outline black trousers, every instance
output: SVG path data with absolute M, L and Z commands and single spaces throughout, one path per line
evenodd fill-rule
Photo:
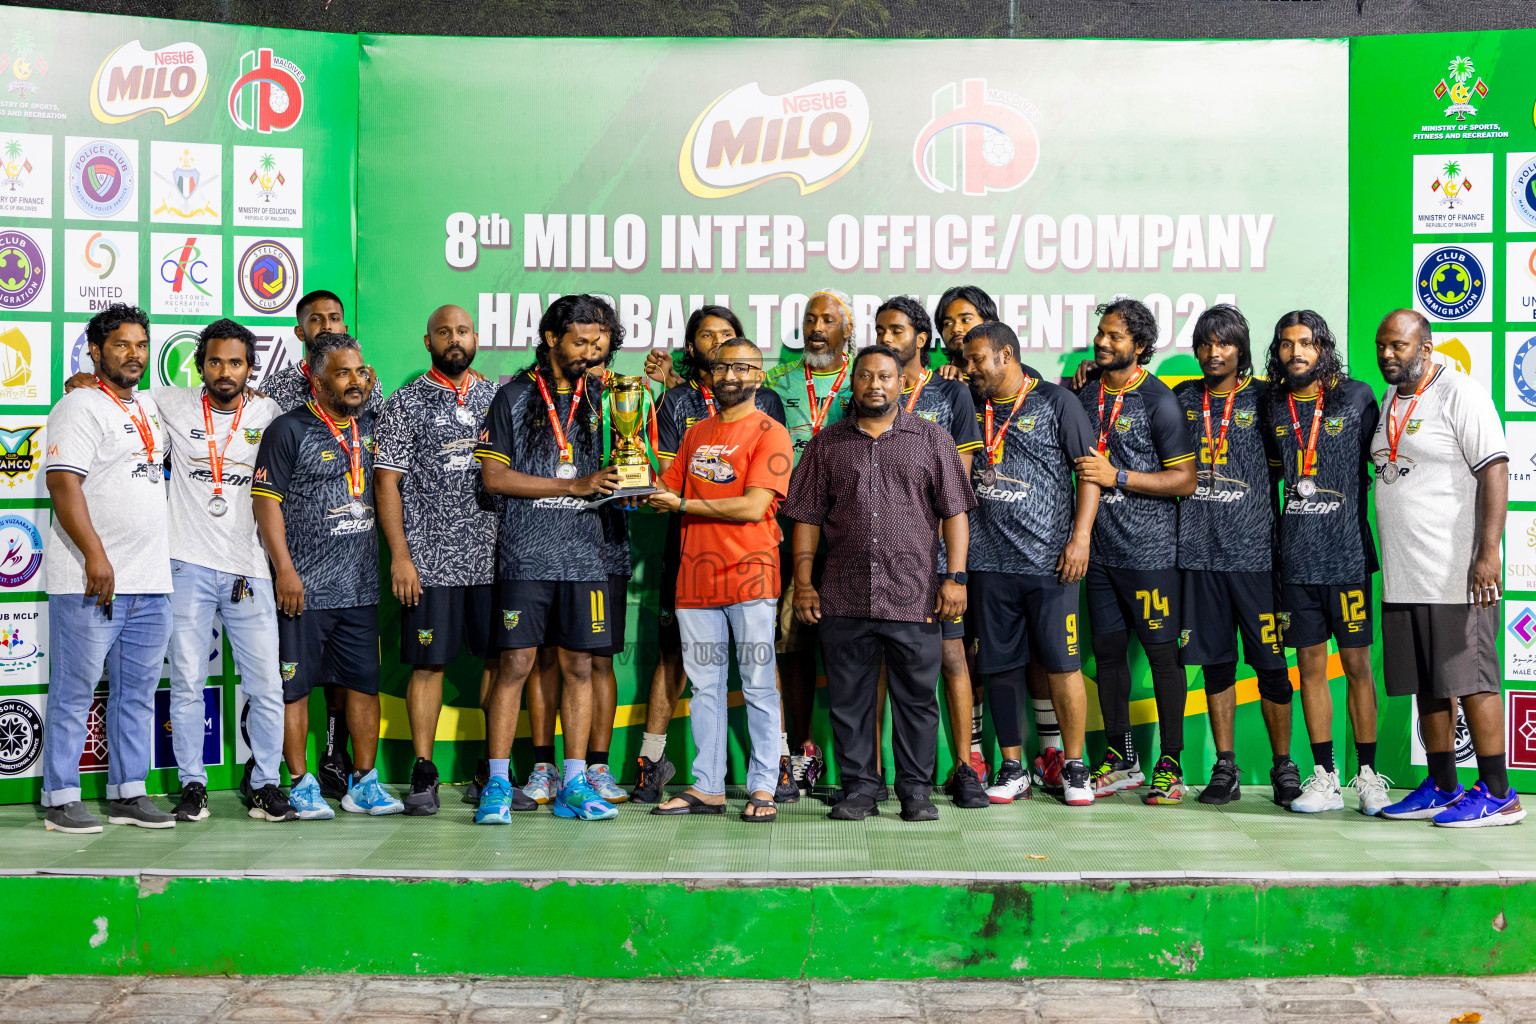
M 834 756 L 845 794 L 879 795 L 880 737 L 876 728 L 877 685 L 882 658 L 887 669 L 889 695 L 892 709 L 892 744 L 896 767 L 895 792 L 900 799 L 932 791 L 940 719 L 936 691 L 942 656 L 941 625 L 937 620 L 925 623 L 824 616 L 819 624 L 834 741 Z

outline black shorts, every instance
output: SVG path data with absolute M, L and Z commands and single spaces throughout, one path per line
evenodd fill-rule
M 1349 585 L 1281 584 L 1281 611 L 1282 639 L 1285 646 L 1298 649 L 1325 644 L 1331 635 L 1340 648 L 1370 647 L 1373 635 L 1372 604 L 1372 581 L 1368 576 L 1363 583 Z
M 1181 589 L 1178 570 L 1174 568 L 1143 570 L 1107 566 L 1090 561 L 1085 579 L 1090 621 L 1093 631 L 1098 634 L 1123 632 L 1132 626 L 1143 645 L 1176 641 L 1179 634 Z
M 988 675 L 1020 668 L 1031 661 L 1050 673 L 1077 671 L 1081 665 L 1078 624 L 1079 583 L 1062 583 L 1056 577 L 996 572 L 975 572 L 969 576 L 970 607 L 974 610 L 978 652 L 977 670 Z
M 366 605 L 339 609 L 307 609 L 297 617 L 278 614 L 279 656 L 285 703 L 293 703 L 305 699 L 313 688 L 333 683 L 360 693 L 377 695 L 380 683 L 380 650 L 377 605 Z
M 483 659 L 496 654 L 491 626 L 495 592 L 494 585 L 447 587 L 423 587 L 419 602 L 413 607 L 401 607 L 400 661 L 404 664 L 415 666 L 440 666 L 450 664 L 457 655 L 462 641 L 473 657 Z
M 1215 665 L 1238 662 L 1237 635 L 1241 634 L 1243 655 L 1246 663 L 1256 669 L 1285 669 L 1287 665 L 1279 629 L 1279 596 L 1274 575 L 1269 572 L 1229 572 L 1185 569 L 1182 574 L 1182 627 L 1179 634 L 1181 664 L 1189 666 Z
M 625 575 L 609 574 L 607 580 L 608 641 L 606 645 L 592 650 L 593 655 L 599 657 L 614 658 L 622 652 L 626 643 L 627 627 L 627 595 L 630 576 Z
M 1489 608 L 1461 604 L 1382 603 L 1383 670 L 1387 696 L 1421 695 L 1442 699 L 1501 692 L 1500 665 L 1496 642 L 1500 612 L 1497 606 Z
M 502 579 L 498 581 L 492 624 L 495 646 L 500 649 L 521 649 L 552 645 L 570 650 L 593 651 L 607 647 L 609 640 L 608 584 L 604 581 L 535 581 Z
M 969 611 L 953 619 L 941 620 L 941 634 L 942 640 L 963 639 L 971 632 L 967 627 Z M 968 600 L 967 605 L 969 610 L 970 598 L 970 593 L 968 588 Z
M 661 560 L 661 576 L 658 599 L 659 615 L 658 645 L 663 656 L 681 656 L 680 634 L 675 612 L 677 581 L 680 567 L 681 527 L 681 515 L 670 514 Z

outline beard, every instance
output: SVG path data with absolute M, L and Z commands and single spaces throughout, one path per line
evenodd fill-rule
M 722 409 L 733 408 L 754 399 L 757 385 L 727 384 L 720 384 L 713 389 L 713 394 L 716 401 Z
M 814 353 L 808 350 L 803 354 L 804 364 L 814 370 L 827 369 L 834 365 L 837 359 L 836 351 L 829 349 L 822 352 Z
M 1398 371 L 1397 379 L 1389 382 L 1395 385 L 1404 384 L 1415 384 L 1420 381 L 1427 370 L 1430 362 L 1421 349 L 1419 354 L 1413 361 L 1403 363 Z
M 456 344 L 441 353 L 434 351 L 430 352 L 430 359 L 433 367 L 443 374 L 451 377 L 462 373 L 470 367 L 474 357 Z
M 140 364 L 137 369 L 129 369 L 123 364 L 118 364 L 110 368 L 104 368 L 100 371 L 102 376 L 121 389 L 130 390 L 136 388 L 144 375 L 144 367 Z
M 1097 368 L 1102 373 L 1116 372 L 1127 368 L 1132 365 L 1136 358 L 1134 353 L 1128 356 L 1119 356 L 1113 357 L 1109 363 L 1098 363 Z
M 891 412 L 894 408 L 893 403 L 884 400 L 882 395 L 879 404 L 873 404 L 855 401 L 851 403 L 856 414 L 860 417 L 875 419 L 882 417 Z
M 1306 389 L 1319 380 L 1322 372 L 1320 364 L 1316 364 L 1301 373 L 1293 373 L 1287 368 L 1285 375 L 1285 383 L 1288 390 L 1293 391 Z
M 221 401 L 227 401 L 234 398 L 244 387 L 231 378 L 219 378 L 206 384 L 208 392 Z

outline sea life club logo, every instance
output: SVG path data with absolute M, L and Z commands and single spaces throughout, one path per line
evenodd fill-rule
M 709 104 L 689 129 L 679 153 L 679 176 L 688 192 L 703 199 L 728 197 L 779 177 L 797 182 L 801 195 L 821 190 L 847 173 L 863 154 L 871 136 L 871 118 L 868 101 L 861 89 L 849 80 L 822 80 L 785 94 L 768 94 L 755 82 L 730 90 Z
M 197 107 L 206 92 L 209 69 L 207 58 L 199 46 L 190 42 L 180 42 L 152 51 L 146 50 L 137 39 L 119 47 L 107 56 L 97 71 L 90 92 L 91 109 L 97 119 L 105 123 L 120 123 L 149 112 L 159 112 L 167 125 L 183 119 Z
M 1479 260 L 1467 249 L 1453 244 L 1436 248 L 1425 257 L 1417 271 L 1415 282 L 1419 300 L 1432 319 L 1455 320 L 1464 318 L 1478 306 L 1487 288 L 1486 273 Z
M 243 130 L 255 130 L 262 134 L 288 131 L 301 120 L 304 104 L 303 82 L 306 76 L 293 62 L 274 56 L 272 49 L 262 48 L 243 54 L 239 63 L 239 74 L 229 91 L 227 103 L 228 111 L 236 126 Z
M 1456 121 L 1466 121 L 1468 115 L 1476 116 L 1478 110 L 1471 104 L 1474 93 L 1479 99 L 1487 96 L 1490 89 L 1481 77 L 1476 77 L 1475 83 L 1469 86 L 1468 82 L 1477 75 L 1471 57 L 1456 56 L 1449 62 L 1447 76 L 1439 81 L 1434 91 L 1436 99 L 1444 99 L 1448 94 L 1451 101 L 1443 113 L 1447 117 L 1455 116 Z
M 988 88 L 987 80 L 977 78 L 947 85 L 933 93 L 932 117 L 918 133 L 913 150 L 914 167 L 923 184 L 937 193 L 958 191 L 968 197 L 1015 190 L 1028 181 L 1039 163 L 1039 140 L 1033 123 L 1039 115 L 1027 101 L 1003 90 Z

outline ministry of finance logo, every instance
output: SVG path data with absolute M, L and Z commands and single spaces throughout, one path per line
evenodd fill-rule
M 986 79 L 977 78 L 949 84 L 933 93 L 932 117 L 917 134 L 912 155 L 919 181 L 937 193 L 959 192 L 970 197 L 1015 190 L 1027 182 L 1038 166 L 1039 140 L 1033 122 L 1039 118 L 1036 109 L 1021 97 L 1000 89 L 989 88 Z
M 235 125 L 242 130 L 255 130 L 262 134 L 288 131 L 301 120 L 304 104 L 303 84 L 306 75 L 292 62 L 275 56 L 271 49 L 262 48 L 245 53 L 240 59 L 238 76 L 230 88 L 227 100 L 228 112 Z
M 1458 320 L 1468 317 L 1479 306 L 1488 290 L 1487 270 L 1470 248 L 1456 245 L 1434 247 L 1420 262 L 1415 277 L 1416 299 L 1432 320 Z
M 37 709 L 23 699 L 0 699 L 0 775 L 19 775 L 31 769 L 38 760 L 42 750 L 43 720 Z
M 67 179 L 71 195 L 82 214 L 93 219 L 112 219 L 127 207 L 134 195 L 135 177 L 133 164 L 125 150 L 116 143 L 108 140 L 88 141 L 79 148 L 71 162 Z

